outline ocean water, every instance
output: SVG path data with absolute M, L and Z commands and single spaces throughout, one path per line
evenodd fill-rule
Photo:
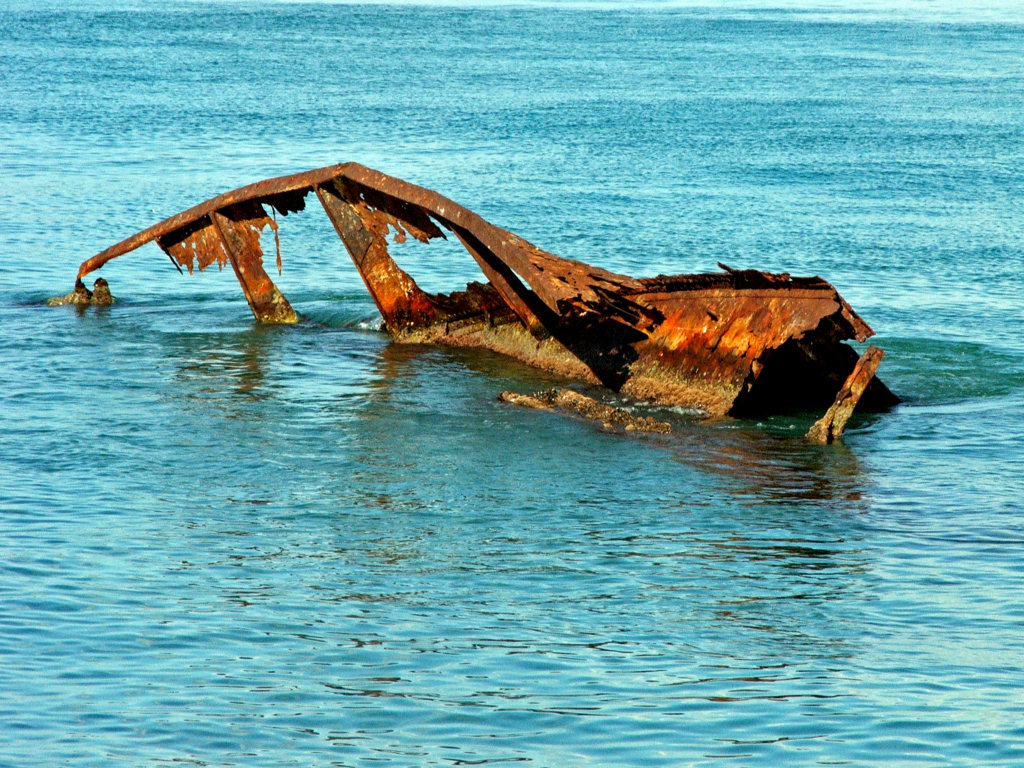
M 1005 766 L 1024 764 L 1024 16 L 1014 3 L 566 3 L 389 5 L 270 2 L 3 2 L 0 16 L 0 766 L 445 766 L 520 763 L 536 766 L 828 765 Z M 180 276 L 153 245 L 103 268 L 119 303 L 107 309 L 47 308 L 45 298 L 69 291 L 79 263 L 109 244 L 212 195 L 254 180 L 351 159 L 434 189 L 550 251 L 636 276 L 714 270 L 716 263 L 826 277 L 875 329 L 887 356 L 878 373 L 905 402 L 888 414 L 856 415 L 841 444 L 819 448 L 801 439 L 816 413 L 745 422 L 649 408 L 677 426 L 674 436 L 630 439 L 574 419 L 497 404 L 499 390 L 532 391 L 562 382 L 492 353 L 391 345 L 344 250 L 316 205 L 280 221 L 284 272 L 275 280 L 304 318 L 296 327 L 257 327 L 230 271 Z M 429 290 L 453 290 L 479 275 L 464 251 L 447 243 L 401 247 L 395 256 Z

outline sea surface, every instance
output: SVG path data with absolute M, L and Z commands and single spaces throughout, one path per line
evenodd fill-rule
M 1011 766 L 1024 764 L 1024 12 L 1016 3 L 840 2 L 409 4 L 0 0 L 0 766 L 652 766 Z M 153 244 L 103 268 L 118 302 L 110 308 L 46 307 L 46 298 L 70 291 L 79 263 L 112 243 L 206 198 L 249 182 L 350 159 L 439 191 L 549 251 L 636 276 L 717 270 L 717 263 L 828 278 L 874 329 L 886 356 L 878 373 L 905 402 L 887 414 L 855 415 L 841 443 L 821 448 L 802 439 L 815 412 L 748 422 L 626 403 L 676 425 L 675 435 L 631 439 L 566 416 L 516 409 L 494 399 L 504 388 L 525 392 L 566 383 L 488 352 L 394 345 L 320 207 L 280 219 L 283 273 L 273 278 L 303 317 L 296 327 L 258 327 L 230 270 L 180 275 Z M 395 258 L 429 290 L 456 290 L 480 275 L 458 243 L 398 246 Z

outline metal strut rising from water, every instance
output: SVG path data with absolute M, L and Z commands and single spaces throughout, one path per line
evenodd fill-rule
M 351 162 L 258 182 L 220 195 L 136 233 L 81 263 L 77 282 L 111 260 L 154 240 L 180 270 L 231 264 L 257 322 L 294 323 L 297 315 L 264 269 L 260 235 L 268 227 L 277 238 L 277 216 L 302 211 L 313 192 L 333 224 L 382 315 L 385 329 L 395 341 L 487 348 L 551 372 L 654 403 L 698 408 L 711 415 L 751 415 L 790 409 L 831 408 L 808 436 L 825 443 L 837 438 L 854 407 L 883 411 L 899 401 L 874 374 L 882 353 L 872 346 L 860 357 L 844 340 L 864 341 L 874 333 L 825 279 L 725 268 L 719 273 L 632 278 L 548 253 L 435 192 Z M 387 238 L 403 243 L 410 236 L 423 243 L 453 234 L 478 264 L 486 280 L 449 294 L 427 294 L 389 255 Z

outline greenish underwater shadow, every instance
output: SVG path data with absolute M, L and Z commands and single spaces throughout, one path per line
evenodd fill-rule
M 662 452 L 667 462 L 688 466 L 721 479 L 724 492 L 739 500 L 756 505 L 789 502 L 835 502 L 857 509 L 869 485 L 856 449 L 842 440 L 826 446 L 809 443 L 803 435 L 820 414 L 800 413 L 765 419 L 704 418 L 696 413 L 633 403 L 604 389 L 562 379 L 487 350 L 453 349 L 430 346 L 389 344 L 378 350 L 367 386 L 379 407 L 416 407 L 418 389 L 424 397 L 422 377 L 437 376 L 436 384 L 455 397 L 494 399 L 502 389 L 529 392 L 554 387 L 567 387 L 581 391 L 599 400 L 671 423 L 674 431 L 668 435 L 608 434 L 601 426 L 571 414 L 545 415 L 579 423 L 583 428 L 636 446 L 636 450 Z M 886 414 L 854 414 L 847 434 L 849 441 L 886 418 Z M 537 413 L 515 406 L 495 402 L 494 407 L 508 411 L 508 419 L 521 419 L 523 430 L 537 430 Z M 448 406 L 454 420 L 460 419 L 456 402 Z M 468 376 L 477 380 L 471 389 L 466 389 L 463 380 Z M 464 388 L 457 392 L 444 385 L 446 379 Z
M 754 655 L 780 646 L 802 658 L 837 658 L 859 652 L 858 634 L 845 620 L 858 611 L 838 598 L 863 588 L 863 573 L 871 568 L 855 532 L 829 511 L 858 509 L 870 482 L 852 446 L 813 446 L 784 424 L 726 419 L 710 420 L 671 412 L 675 434 L 648 439 L 609 433 L 576 418 L 520 409 L 496 402 L 495 397 L 505 387 L 528 391 L 570 383 L 491 352 L 391 343 L 384 334 L 350 329 L 252 327 L 241 331 L 165 334 L 163 342 L 174 371 L 173 388 L 195 398 L 226 398 L 215 409 L 244 417 L 251 402 L 260 410 L 288 406 L 284 421 L 303 417 L 298 409 L 317 412 L 318 423 L 306 439 L 319 441 L 310 462 L 294 460 L 282 467 L 310 505 L 302 514 L 324 517 L 317 543 L 328 557 L 356 558 L 370 568 L 411 570 L 446 556 L 431 537 L 470 543 L 466 519 L 486 517 L 525 526 L 549 526 L 567 536 L 581 524 L 570 476 L 560 488 L 493 493 L 492 482 L 516 482 L 502 466 L 546 462 L 556 469 L 537 478 L 558 476 L 558 463 L 575 464 L 574 471 L 587 473 L 587 455 L 594 455 L 604 468 L 624 451 L 640 458 L 635 464 L 651 477 L 632 501 L 637 508 L 658 505 L 659 485 L 679 484 L 700 494 L 706 507 L 697 511 L 676 493 L 677 505 L 637 516 L 646 523 L 621 528 L 604 519 L 613 500 L 592 500 L 586 519 L 607 551 L 662 560 L 675 575 L 669 582 L 647 584 L 647 599 L 665 599 L 675 606 L 681 578 L 694 573 L 723 587 L 688 608 L 690 620 L 704 623 L 703 640 L 711 651 L 720 637 L 730 637 Z M 316 372 L 301 367 L 310 345 L 316 345 L 330 370 L 342 371 L 360 353 L 356 396 L 337 400 L 328 385 L 317 399 L 295 404 L 292 386 Z M 232 496 L 247 512 L 260 503 L 259 527 L 290 503 L 259 479 L 250 497 Z M 547 523 L 537 523 L 530 508 L 505 508 L 502 503 L 550 497 L 553 513 Z M 514 448 L 499 442 L 512 430 L 525 436 Z M 264 440 L 260 428 L 238 434 L 241 440 Z M 631 477 L 612 478 L 601 487 L 629 485 Z M 578 451 L 580 446 L 597 445 L 593 454 Z M 389 599 L 386 589 L 372 601 Z M 760 584 L 774 584 L 771 595 Z
M 385 333 L 356 326 L 336 328 L 305 320 L 297 326 L 244 325 L 200 332 L 190 329 L 159 335 L 174 380 L 171 387 L 189 400 L 215 401 L 231 414 L 239 403 L 238 416 L 250 416 L 252 407 L 273 408 L 278 397 L 288 401 L 291 410 L 308 408 L 345 429 L 367 455 L 371 455 L 390 430 L 410 441 L 410 450 L 430 450 L 421 433 L 425 430 L 457 430 L 473 441 L 486 439 L 473 420 L 490 409 L 501 409 L 503 420 L 520 421 L 525 432 L 544 428 L 536 414 L 494 401 L 504 389 L 527 392 L 558 386 L 576 388 L 613 405 L 625 406 L 672 424 L 675 433 L 648 437 L 629 435 L 607 436 L 633 444 L 638 451 L 659 451 L 667 465 L 686 466 L 719 480 L 722 493 L 745 504 L 829 502 L 857 509 L 869 484 L 855 449 L 843 441 L 827 446 L 811 445 L 802 436 L 817 414 L 795 414 L 758 420 L 701 418 L 693 413 L 629 403 L 605 390 L 568 381 L 490 351 L 392 343 Z M 887 416 L 883 414 L 856 414 L 851 422 L 848 441 Z M 318 377 L 319 387 L 307 402 L 295 395 L 305 387 L 304 377 Z M 539 440 L 525 450 L 544 450 L 544 440 Z M 584 428 L 600 434 L 600 426 L 588 424 Z M 556 418 L 579 420 L 567 414 Z

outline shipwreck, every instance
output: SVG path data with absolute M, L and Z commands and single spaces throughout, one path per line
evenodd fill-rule
M 180 271 L 231 266 L 258 323 L 294 323 L 299 317 L 265 270 L 261 233 L 273 231 L 279 271 L 281 264 L 277 217 L 303 211 L 312 192 L 337 232 L 381 314 L 385 329 L 395 342 L 487 348 L 566 378 L 603 386 L 636 400 L 699 409 L 709 415 L 753 416 L 772 412 L 831 408 L 808 436 L 824 443 L 837 437 L 852 409 L 886 410 L 899 400 L 874 374 L 883 353 L 872 346 L 861 356 L 844 340 L 864 341 L 874 333 L 830 284 L 819 277 L 800 277 L 724 267 L 717 273 L 634 278 L 549 253 L 435 192 L 352 162 L 258 182 L 221 194 L 132 235 L 81 263 L 76 283 L 114 259 L 154 240 Z M 388 250 L 389 237 L 400 243 L 410 237 L 423 243 L 452 235 L 478 264 L 486 281 L 469 283 L 465 289 L 447 294 L 427 294 L 394 260 Z

